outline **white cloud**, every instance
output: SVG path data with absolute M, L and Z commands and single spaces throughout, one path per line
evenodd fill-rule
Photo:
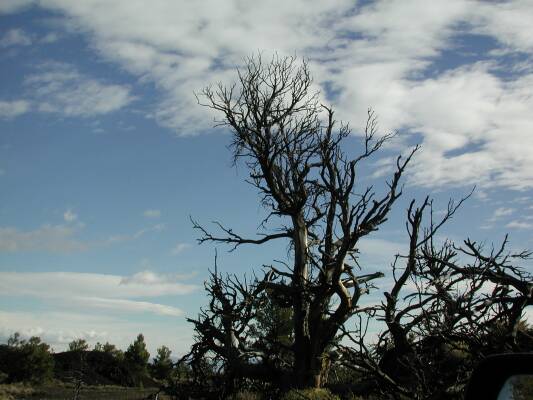
M 71 222 L 75 221 L 78 217 L 79 216 L 70 209 L 68 209 L 63 215 L 64 220 L 67 222 Z
M 521 221 L 517 220 L 513 220 L 506 225 L 506 228 L 515 229 L 533 229 L 533 223 L 531 222 Z
M 384 272 L 388 271 L 391 264 L 394 260 L 395 255 L 406 252 L 408 242 L 404 243 L 385 239 L 365 237 L 366 238 L 361 239 L 358 246 L 360 252 L 358 255 L 359 259 L 358 260 L 363 269 L 376 269 Z
M 29 111 L 30 107 L 30 103 L 25 100 L 17 100 L 13 101 L 0 101 L 0 118 L 7 119 L 13 118 L 23 114 Z
M 151 271 L 144 271 L 130 277 L 124 276 L 89 273 L 63 272 L 0 272 L 0 294 L 10 296 L 32 296 L 52 303 L 57 307 L 64 307 L 78 309 L 88 309 L 103 308 L 119 312 L 150 313 L 168 316 L 177 316 L 182 314 L 181 310 L 173 306 L 139 300 L 139 298 L 155 298 L 160 296 L 179 295 L 189 294 L 197 289 L 196 285 L 182 283 L 177 275 L 161 275 Z
M 18 12 L 29 6 L 35 2 L 34 0 L 2 0 L 0 3 L 0 14 L 8 14 Z
M 165 316 L 182 316 L 183 312 L 181 309 L 171 306 L 151 302 L 127 300 L 123 299 L 115 299 L 91 297 L 76 297 L 71 300 L 79 304 L 80 307 L 101 308 L 121 312 L 131 312 L 140 313 L 138 312 L 152 313 Z
M 178 243 L 172 248 L 171 253 L 175 255 L 179 254 L 187 249 L 191 247 L 191 245 L 187 243 Z
M 512 208 L 500 207 L 494 211 L 493 218 L 499 218 L 504 216 L 508 216 L 514 213 L 515 209 Z
M 141 229 L 132 234 L 128 234 L 114 235 L 108 238 L 107 243 L 111 243 L 124 242 L 138 239 L 148 233 L 152 233 L 152 232 L 156 233 L 160 232 L 164 230 L 166 226 L 163 222 L 150 227 Z
M 32 44 L 31 37 L 25 32 L 21 29 L 12 29 L 7 31 L 0 40 L 0 48 L 4 48 L 14 46 L 27 46 Z
M 54 351 L 65 351 L 72 340 L 82 338 L 86 340 L 92 347 L 98 342 L 102 343 L 109 342 L 124 350 L 132 343 L 139 331 L 144 334 L 148 349 L 153 357 L 156 353 L 156 349 L 162 345 L 170 347 L 175 355 L 182 354 L 187 351 L 192 343 L 193 334 L 191 326 L 177 327 L 174 318 L 168 318 L 167 324 L 155 324 L 151 321 L 147 322 L 130 315 L 125 319 L 115 315 L 106 315 L 101 309 L 94 312 L 45 311 L 31 312 L 19 311 L 15 312 L 0 309 L 0 343 L 5 343 L 14 332 L 20 332 L 23 338 L 28 338 L 35 335 L 41 337 L 42 340 L 51 345 Z
M 161 215 L 161 211 L 157 209 L 149 209 L 144 211 L 143 216 L 149 218 L 159 218 Z
M 190 275 L 172 274 L 158 274 L 153 271 L 146 269 L 130 276 L 124 277 L 121 280 L 120 284 L 129 285 L 158 285 L 163 284 L 174 283 L 190 278 Z M 148 265 L 150 264 L 146 261 L 141 264 Z
M 484 34 L 490 35 L 502 43 L 509 51 L 519 51 L 531 53 L 533 50 L 533 38 L 531 34 L 531 17 L 533 14 L 533 3 L 527 0 L 516 0 L 505 2 L 495 2 L 491 4 L 485 4 L 479 1 L 476 13 L 473 17 L 476 21 L 475 28 L 477 32 Z
M 88 248 L 87 244 L 76 238 L 77 230 L 72 227 L 63 225 L 44 225 L 34 230 L 24 231 L 11 227 L 0 227 L 0 252 L 39 251 L 62 253 L 66 253 L 86 250 Z
M 515 208 L 502 207 L 498 207 L 500 208 L 495 209 L 491 217 L 486 221 L 489 223 L 483 226 L 482 225 L 482 229 L 489 229 L 493 227 L 492 224 L 493 223 L 503 218 L 511 215 L 515 212 Z
M 54 32 L 47 33 L 47 34 L 38 40 L 42 43 L 48 44 L 53 43 L 54 43 L 59 40 L 60 37 L 61 36 Z
M 242 62 L 242 57 L 261 50 L 308 57 L 317 87 L 328 85 L 338 93 L 332 100 L 339 118 L 349 121 L 357 130 L 364 123 L 366 109 L 370 106 L 378 111 L 383 131 L 395 128 L 420 134 L 423 148 L 412 165 L 410 183 L 430 187 L 442 187 L 478 184 L 480 188 L 503 187 L 521 190 L 533 187 L 533 139 L 531 135 L 533 128 L 533 71 L 516 65 L 515 75 L 502 77 L 511 68 L 501 65 L 500 54 L 523 54 L 527 59 L 533 56 L 533 36 L 530 21 L 533 15 L 532 2 L 517 0 L 503 3 L 460 0 L 427 1 L 423 0 L 379 1 L 357 6 L 351 0 L 250 2 L 232 1 L 177 2 L 153 1 L 148 8 L 142 0 L 104 2 L 97 0 L 78 2 L 63 0 L 43 0 L 39 5 L 64 13 L 65 24 L 87 34 L 99 55 L 139 77 L 141 81 L 154 83 L 161 94 L 159 104 L 151 115 L 162 125 L 174 128 L 180 135 L 195 134 L 211 126 L 212 116 L 209 111 L 197 105 L 192 92 L 217 81 L 228 82 L 235 78 L 234 67 Z M 495 51 L 482 55 L 486 63 L 473 63 L 466 58 L 463 65 L 442 67 L 438 62 L 444 51 L 464 54 L 459 37 L 464 34 L 482 34 L 499 44 Z M 71 115 L 85 115 L 89 107 L 67 108 Z M 48 108 L 58 111 L 71 101 L 60 101 Z
M 31 92 L 36 101 L 38 111 L 46 113 L 53 113 L 62 114 L 69 117 L 88 117 L 105 114 L 118 110 L 130 103 L 134 98 L 130 93 L 129 87 L 122 85 L 108 84 L 81 74 L 76 68 L 71 65 L 62 63 L 47 63 L 42 65 L 39 72 L 29 75 L 24 82 Z

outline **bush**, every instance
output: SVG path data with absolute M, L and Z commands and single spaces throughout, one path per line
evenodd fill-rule
M 291 390 L 283 395 L 281 399 L 284 400 L 340 400 L 340 398 L 332 393 L 326 389 L 318 389 L 312 388 L 310 389 L 295 389 Z

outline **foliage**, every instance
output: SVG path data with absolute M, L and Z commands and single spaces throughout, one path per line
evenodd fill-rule
M 150 355 L 146 348 L 146 344 L 144 341 L 144 337 L 142 334 L 138 334 L 137 338 L 135 340 L 128 348 L 124 354 L 124 361 L 127 368 L 130 372 L 133 377 L 135 386 L 136 385 L 142 386 L 142 378 L 147 375 L 147 370 L 148 362 Z
M 157 355 L 154 359 L 150 367 L 152 377 L 161 380 L 169 380 L 173 371 L 173 363 L 170 357 L 171 351 L 167 346 L 162 346 L 157 349 Z
M 53 375 L 54 362 L 49 345 L 43 343 L 39 337 L 32 337 L 27 341 L 20 339 L 20 335 L 17 333 L 8 339 L 8 346 L 2 345 L 0 349 L 0 370 L 8 375 L 7 382 L 20 382 L 24 381 L 28 382 L 37 383 L 44 382 L 51 379 Z
M 69 343 L 68 347 L 70 352 L 71 351 L 87 351 L 89 348 L 89 346 L 85 339 L 76 339 Z
M 119 360 L 123 360 L 124 358 L 124 354 L 123 350 L 117 349 L 115 345 L 108 342 L 106 342 L 103 346 L 102 344 L 101 351 L 102 351 L 111 355 L 117 359 Z
M 250 339 L 255 342 L 254 346 L 265 356 L 264 362 L 277 368 L 289 368 L 292 363 L 292 353 L 289 348 L 293 340 L 294 335 L 292 322 L 293 316 L 292 308 L 282 304 L 280 305 L 273 297 L 271 291 L 266 290 L 259 295 L 254 304 L 255 317 L 250 326 Z

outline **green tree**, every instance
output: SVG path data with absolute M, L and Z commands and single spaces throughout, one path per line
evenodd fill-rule
M 16 333 L 8 339 L 8 345 L 0 363 L 2 369 L 8 376 L 8 381 L 12 382 L 27 381 L 25 382 L 40 383 L 45 382 L 53 377 L 54 360 L 51 353 L 49 345 L 42 342 L 40 338 L 35 336 L 26 341 L 20 339 L 20 334 Z
M 89 348 L 89 346 L 85 339 L 76 339 L 69 343 L 69 351 L 87 351 Z
M 162 346 L 157 349 L 157 355 L 154 359 L 151 368 L 152 376 L 157 379 L 162 380 L 166 380 L 170 378 L 172 373 L 173 367 L 173 363 L 170 357 L 171 351 L 168 347 Z
M 142 378 L 147 375 L 147 368 L 150 355 L 146 348 L 146 344 L 144 340 L 144 336 L 139 333 L 136 339 L 128 348 L 124 354 L 124 358 L 126 365 L 132 376 L 133 383 L 138 386 L 142 386 Z
M 121 349 L 117 349 L 115 345 L 108 342 L 104 344 L 99 346 L 98 347 L 99 343 L 97 343 L 98 349 L 95 345 L 95 350 L 110 354 L 115 358 L 119 360 L 123 360 L 124 358 L 124 353 Z
M 281 304 L 272 296 L 272 292 L 268 290 L 263 292 L 259 295 L 255 311 L 255 316 L 254 321 L 251 325 L 251 335 L 255 342 L 256 347 L 266 356 L 266 363 L 277 368 L 283 367 L 288 368 L 292 362 L 292 352 L 289 350 L 293 339 L 293 327 L 292 323 L 293 315 L 292 308 L 286 304 Z
M 23 344 L 22 348 L 25 354 L 26 363 L 25 368 L 28 374 L 29 381 L 40 382 L 46 381 L 52 378 L 53 374 L 54 360 L 51 353 L 50 346 L 42 341 L 39 337 L 34 336 L 29 339 L 27 343 Z
M 24 343 L 24 342 L 25 341 L 20 339 L 20 333 L 18 332 L 16 332 L 13 334 L 8 338 L 7 345 L 11 347 L 18 347 Z

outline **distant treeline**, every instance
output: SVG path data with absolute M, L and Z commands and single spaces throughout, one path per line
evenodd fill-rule
M 163 382 L 171 378 L 174 368 L 171 358 L 171 351 L 166 346 L 162 346 L 157 350 L 157 354 L 150 363 L 150 355 L 147 350 L 143 335 L 139 334 L 134 342 L 124 352 L 109 342 L 103 344 L 97 343 L 92 350 L 84 339 L 78 339 L 71 342 L 68 351 L 53 353 L 49 345 L 36 336 L 26 340 L 21 339 L 20 334 L 15 332 L 8 340 L 6 344 L 0 344 L 0 383 L 10 383 L 25 382 L 33 384 L 40 384 L 55 380 L 72 383 L 94 385 L 113 385 L 147 387 L 159 386 Z

